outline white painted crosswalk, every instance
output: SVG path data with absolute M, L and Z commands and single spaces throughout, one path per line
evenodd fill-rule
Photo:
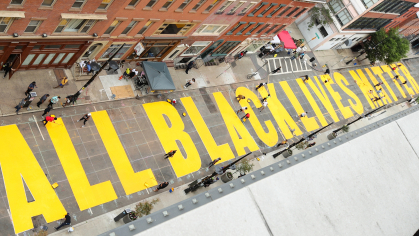
M 297 58 L 293 60 L 289 57 L 278 57 L 274 58 L 270 58 L 266 59 L 268 62 L 268 66 L 270 74 L 274 70 L 279 67 L 282 69 L 277 72 L 272 74 L 285 74 L 295 72 L 299 72 L 312 71 L 312 68 L 307 64 L 307 60 L 306 59 L 300 60 L 302 59 Z

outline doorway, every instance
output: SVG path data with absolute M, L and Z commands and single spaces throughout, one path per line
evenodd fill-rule
M 18 68 L 21 64 L 21 55 L 19 54 L 10 54 L 9 58 L 6 61 L 6 63 L 9 63 L 13 69 L 17 70 Z M 9 79 L 11 78 L 14 73 L 14 72 L 12 69 L 9 73 Z

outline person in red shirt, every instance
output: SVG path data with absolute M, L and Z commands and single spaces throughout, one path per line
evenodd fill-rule
M 56 119 L 57 121 L 57 118 L 55 117 L 50 116 L 46 116 L 44 120 L 43 121 L 45 127 L 47 123 L 50 122 L 54 122 L 54 124 Z
M 247 119 L 245 120 L 249 119 L 250 115 L 249 113 L 245 113 L 247 114 L 241 118 L 242 122 L 245 122 L 244 118 L 245 119 Z

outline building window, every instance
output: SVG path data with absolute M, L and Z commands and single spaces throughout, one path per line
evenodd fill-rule
M 213 56 L 214 54 L 219 55 L 226 55 L 239 44 L 242 43 L 239 41 L 228 41 L 223 44 L 215 51 L 214 50 Z
M 144 47 L 145 49 L 142 55 L 141 54 L 141 58 L 158 58 L 162 57 L 165 53 L 174 48 L 174 47 L 177 42 L 178 41 L 164 41 L 161 40 L 157 41 L 153 41 L 143 42 Z
M 128 6 L 132 6 L 132 7 L 136 6 L 136 4 L 141 0 L 131 0 L 131 1 L 128 5 Z
M 132 29 L 138 22 L 136 21 L 131 21 L 129 25 L 125 28 L 121 34 L 128 34 Z
M 284 29 L 287 25 L 282 25 L 280 28 L 275 31 L 274 32 L 273 34 L 277 35 L 278 33 Z
M 225 3 L 217 12 L 217 14 L 222 14 L 227 7 L 229 7 L 233 2 L 234 4 L 234 0 L 233 1 L 229 1 L 225 2 Z
M 8 29 L 12 23 L 13 22 L 13 18 L 9 17 L 2 17 L 4 18 L 0 18 L 0 32 L 5 33 L 6 33 Z
M 256 34 L 260 34 L 261 33 L 267 28 L 271 25 L 269 24 L 265 24 L 267 25 L 264 25 L 261 29 L 256 32 Z
M 236 34 L 236 35 L 240 35 L 248 28 L 252 25 L 256 23 L 255 22 L 251 22 L 249 23 L 244 27 L 237 33 Z
M 339 12 L 339 11 L 345 7 L 341 0 L 331 0 L 328 4 L 332 11 L 335 13 Z
M 24 32 L 27 33 L 34 33 L 38 28 L 42 21 L 38 20 L 31 20 L 28 25 Z
M 379 1 L 380 0 L 361 0 L 361 1 L 367 9 Z
M 107 59 L 114 55 L 122 45 L 123 44 L 112 44 L 102 55 L 100 58 L 101 59 Z M 114 59 L 121 58 L 122 58 L 125 53 L 131 48 L 132 44 L 125 44 L 123 48 L 115 55 Z
M 278 4 L 276 3 L 271 3 L 269 7 L 264 10 L 263 12 L 258 15 L 258 17 L 263 17 L 263 15 L 267 12 L 273 7 Z
M 197 55 L 208 46 L 211 42 L 212 41 L 205 41 L 201 42 L 196 42 L 191 45 L 182 55 L 182 56 L 186 56 Z
M 111 34 L 116 28 L 120 23 L 120 21 L 116 20 L 115 19 L 112 23 L 104 33 L 105 34 Z
M 54 4 L 55 0 L 44 0 L 42 4 L 40 5 L 43 6 L 52 6 Z
M 268 34 L 277 27 L 280 25 L 273 25 L 269 30 L 264 33 L 267 34 Z
M 74 4 L 73 2 L 72 8 L 82 8 L 82 7 L 87 0 L 75 0 Z
M 170 24 L 166 23 L 159 27 L 155 33 L 154 31 L 154 35 L 168 34 L 173 35 L 183 35 L 188 31 L 195 25 L 193 24 L 175 24 L 177 23 Z
M 250 2 L 248 6 L 247 6 L 243 9 L 242 10 L 239 14 L 239 15 L 243 15 L 249 10 L 257 3 L 255 2 Z
M 287 5 L 283 4 L 282 4 L 275 9 L 269 14 L 268 13 L 267 17 L 270 18 L 282 8 Z
M 146 30 L 150 28 L 150 26 L 155 22 L 149 21 L 142 27 L 142 29 L 137 33 L 139 34 L 143 34 Z
M 289 17 L 295 13 L 299 8 L 298 7 L 296 8 L 290 12 L 290 13 L 285 16 L 288 17 Z
M 326 30 L 323 26 L 322 26 L 318 28 L 319 31 L 324 38 L 325 38 L 329 35 L 328 34 Z
M 150 0 L 146 6 L 144 7 L 148 8 L 151 8 L 156 4 L 158 0 Z
M 112 4 L 110 3 L 114 0 L 102 0 L 102 2 L 99 6 L 98 9 L 105 10 Z
M 294 17 L 296 18 L 300 16 L 300 15 L 304 13 L 307 8 L 303 8 L 302 10 L 297 13 Z
M 361 17 L 352 23 L 346 28 L 351 29 L 367 29 L 378 30 L 386 25 L 391 22 L 391 19 L 377 18 L 373 18 Z
M 205 9 L 204 12 L 208 12 L 212 10 L 221 0 L 214 0 L 214 2 Z
M 415 3 L 406 1 L 394 0 L 388 0 L 384 1 L 372 9 L 372 11 L 388 13 L 400 14 L 401 15 L 403 14 L 416 4 Z
M 74 19 L 63 19 L 59 24 L 54 32 L 57 33 L 66 32 L 83 33 L 87 33 L 92 27 L 95 24 L 96 20 L 92 20 Z
M 286 13 L 286 12 L 292 8 L 293 7 L 287 7 L 287 8 L 280 13 L 279 13 L 277 17 L 280 17 Z
M 254 14 L 258 11 L 265 5 L 267 4 L 264 2 L 262 2 L 259 6 L 252 11 L 248 16 L 254 16 Z
M 245 22 L 240 22 L 230 30 L 227 34 L 228 35 L 230 35 L 238 28 L 243 24 L 247 23 Z
M 163 5 L 161 9 L 167 9 L 171 6 L 174 1 L 175 0 L 167 0 L 167 2 Z
M 206 1 L 207 0 L 201 0 L 191 9 L 194 11 L 198 10 Z
M 337 14 L 335 16 L 341 25 L 342 26 L 343 26 L 352 20 L 352 17 L 347 9 L 345 9 L 341 11 Z
M 258 23 L 257 25 L 248 31 L 245 35 L 249 35 L 260 26 L 265 23 Z
M 242 1 L 240 2 L 233 7 L 227 14 L 230 15 L 235 14 L 236 10 L 242 6 L 242 5 L 246 2 Z
M 203 24 L 205 25 L 201 25 L 193 34 L 194 35 L 218 35 L 222 33 L 229 25 L 209 25 Z
M 183 10 L 188 4 L 189 6 L 189 3 L 193 0 L 185 0 L 178 8 L 177 10 Z
M 22 5 L 24 1 L 25 0 L 11 0 L 10 4 L 13 5 Z

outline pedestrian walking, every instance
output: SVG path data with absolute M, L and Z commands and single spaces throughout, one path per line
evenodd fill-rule
M 373 102 L 375 102 L 381 99 L 378 97 L 373 97 L 375 98 L 371 98 L 372 103 Z
M 166 159 L 170 157 L 173 157 L 177 151 L 178 150 L 172 150 L 170 151 L 164 155 L 164 159 Z
M 307 116 L 307 113 L 309 112 L 305 112 L 304 110 L 304 112 L 297 116 L 298 117 L 302 118 L 303 117 Z
M 276 146 L 279 147 L 288 143 L 288 141 L 286 138 L 285 140 L 281 142 L 281 143 Z
M 88 113 L 86 114 L 79 120 L 77 122 L 84 120 L 84 122 L 82 126 L 81 127 L 81 128 L 85 127 L 86 122 L 90 119 L 91 115 L 91 113 Z
M 245 113 L 247 114 L 241 118 L 242 122 L 244 122 L 248 119 L 250 118 L 250 114 L 249 113 Z
M 403 81 L 405 82 L 400 83 L 400 85 L 408 83 L 407 82 L 407 80 Z
M 262 104 L 262 106 L 260 108 L 260 112 L 261 112 L 265 109 L 268 104 L 267 100 L 266 102 L 265 100 Z
M 189 72 L 190 68 L 191 70 L 194 64 L 194 61 L 192 61 L 188 63 L 187 66 L 185 73 L 188 74 L 188 70 Z
M 305 51 L 303 51 L 300 55 L 299 57 L 301 61 L 303 59 L 305 55 Z
M 307 75 L 303 76 L 305 77 L 303 80 L 304 84 L 305 83 L 309 80 L 309 76 Z
M 37 89 L 36 83 L 34 80 L 28 87 L 27 91 L 25 93 L 25 95 L 31 94 L 29 93 L 36 87 Z
M 261 88 L 263 86 L 268 84 L 266 83 L 260 83 L 255 89 L 257 90 Z
M 377 84 L 373 86 L 376 87 L 377 87 L 382 85 L 383 83 L 384 82 L 380 82 Z
M 59 87 L 63 88 L 66 83 L 67 85 L 68 80 L 67 77 L 63 77 L 59 85 L 53 88 L 58 88 Z
M 394 78 L 394 80 L 398 80 L 399 78 L 399 76 L 397 74 Z
M 261 100 L 262 103 L 266 101 L 267 101 L 268 98 L 270 98 L 270 94 L 267 94 L 269 95 Z
M 215 164 L 221 160 L 221 158 L 218 158 L 210 162 L 208 168 L 210 168 L 215 165 Z
M 60 226 L 56 227 L 54 227 L 57 231 L 62 227 L 66 225 L 70 225 L 71 224 L 71 220 L 70 213 L 67 213 L 63 219 L 64 221 Z
M 50 116 L 46 116 L 44 120 L 43 121 L 45 127 L 48 122 L 53 122 L 54 124 L 56 119 L 57 121 L 57 117 Z
M 377 93 L 379 94 L 382 93 L 382 89 L 381 87 L 378 91 L 377 89 Z
M 154 190 L 152 191 L 157 192 L 159 190 L 163 189 L 169 185 L 169 183 L 168 182 L 164 182 L 158 185 L 158 187 Z
M 273 74 L 274 74 L 281 70 L 281 66 L 279 66 L 279 67 L 273 70 L 272 73 Z
M 185 88 L 186 88 L 193 84 L 194 82 L 195 84 L 195 80 L 193 77 L 192 80 L 187 81 L 187 82 L 184 87 Z
M 88 75 L 92 72 L 91 67 L 90 63 L 91 65 L 90 61 L 86 63 L 87 72 L 87 76 Z
M 329 82 L 330 82 L 331 78 L 329 77 L 325 79 L 327 80 L 324 81 L 325 84 Z
M 57 104 L 58 103 L 60 98 L 62 97 L 59 96 L 55 96 L 51 98 L 49 102 L 48 106 L 52 106 L 53 104 Z
M 45 94 L 39 99 L 41 100 L 37 103 L 37 107 L 40 107 L 41 103 L 42 105 L 50 95 L 49 94 Z
M 294 51 L 293 54 L 293 56 L 289 59 L 293 60 L 298 56 L 298 52 Z
M 307 149 L 315 145 L 317 143 L 315 142 L 311 143 L 309 143 L 305 149 Z
M 17 70 L 13 69 L 9 62 L 8 62 L 3 65 L 3 69 L 5 72 L 3 79 L 4 78 L 5 78 L 8 73 L 10 73 L 10 71 L 15 71 Z
M 247 107 L 243 107 L 241 108 L 236 112 L 237 114 L 241 112 L 245 112 L 247 109 Z
M 373 95 L 373 90 L 369 90 L 368 92 L 369 94 Z
M 23 99 L 22 99 L 16 107 L 15 105 L 16 111 L 17 116 L 19 111 L 22 107 L 23 107 L 29 98 L 27 97 Z
M 176 99 L 172 99 L 171 102 L 171 103 L 174 107 L 177 103 Z
M 326 69 L 325 74 L 330 74 L 330 69 Z
M 70 105 L 73 99 L 73 95 L 68 95 L 65 99 L 65 103 L 61 106 L 66 107 L 68 105 Z
M 48 114 L 53 108 L 52 106 L 47 106 L 47 108 L 45 109 L 43 114 L 41 116 L 43 120 L 44 118 L 44 116 Z
M 240 102 L 240 100 L 245 99 L 245 96 L 241 95 L 239 95 L 235 98 L 239 100 L 237 101 Z

